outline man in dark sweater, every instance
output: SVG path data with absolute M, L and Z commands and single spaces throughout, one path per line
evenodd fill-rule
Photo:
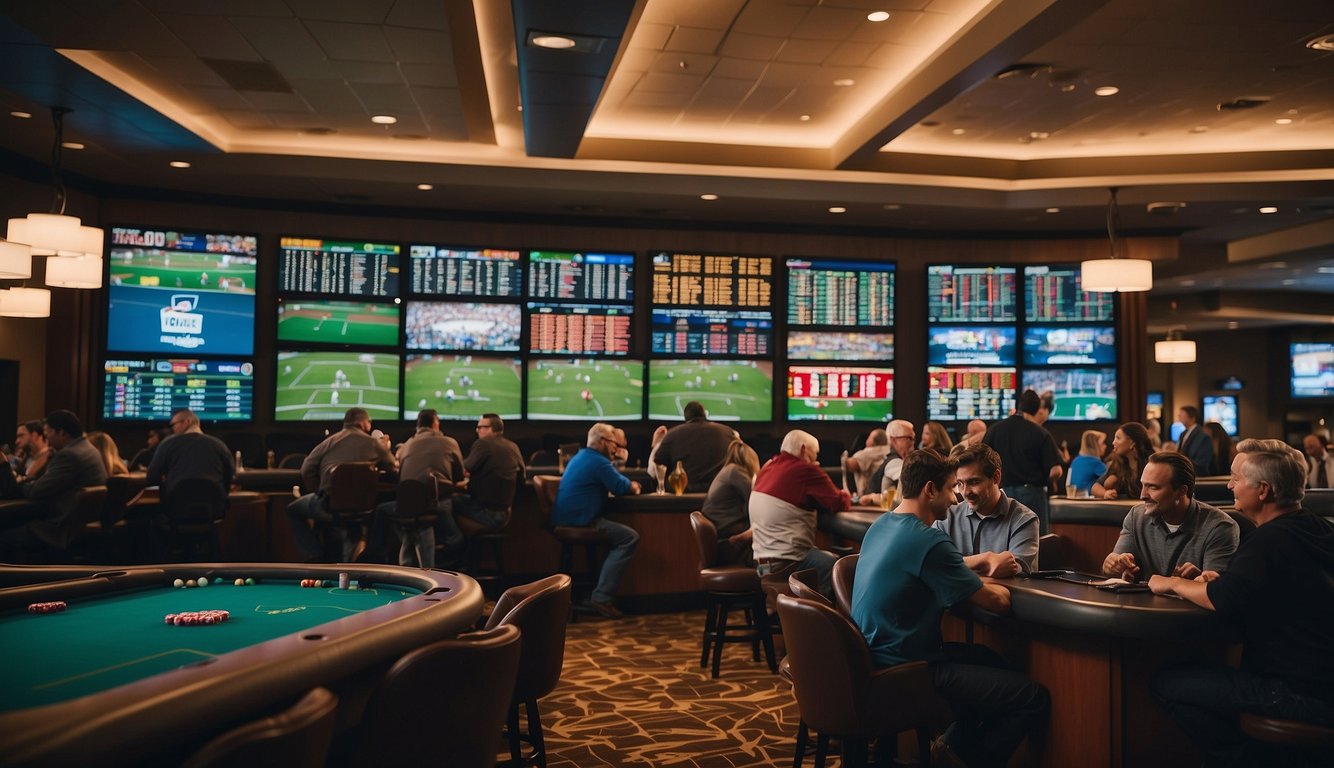
M 517 485 L 523 482 L 526 469 L 522 454 L 517 445 L 504 436 L 504 422 L 498 414 L 488 412 L 480 418 L 476 426 L 477 439 L 470 448 L 464 464 L 468 474 L 467 495 L 455 496 L 454 514 L 467 516 L 490 529 L 504 525 L 508 520 Z
M 673 472 L 677 462 L 681 463 L 688 479 L 686 493 L 705 493 L 723 465 L 728 447 L 737 434 L 732 429 L 709 420 L 702 404 L 696 401 L 689 401 L 682 410 L 685 422 L 670 429 L 656 448 L 652 460 L 656 465 L 665 467 L 667 473 Z
M 147 485 L 162 485 L 162 499 L 168 500 L 174 487 L 186 478 L 204 478 L 216 483 L 224 495 L 230 490 L 236 470 L 234 457 L 220 439 L 203 433 L 198 416 L 188 409 L 179 409 L 171 415 L 170 426 L 173 434 L 159 444 L 147 469 L 146 481 Z
M 1002 489 L 1007 496 L 1029 508 L 1038 515 L 1041 535 L 1049 532 L 1050 516 L 1047 491 L 1048 483 L 1062 474 L 1061 457 L 1053 438 L 1041 425 L 1046 420 L 1047 410 L 1038 394 L 1030 388 L 1022 393 L 1015 414 L 990 426 L 982 441 L 998 453 L 1002 462 Z
M 54 452 L 45 470 L 39 478 L 21 483 L 19 487 L 23 497 L 41 503 L 40 517 L 29 522 L 27 526 L 17 526 L 5 532 L 3 549 L 9 558 L 11 552 L 28 552 L 41 549 L 43 545 L 58 549 L 66 548 L 71 534 L 70 517 L 74 511 L 79 491 L 84 487 L 103 485 L 108 477 L 99 451 L 86 440 L 81 422 L 75 413 L 67 410 L 57 410 L 46 416 L 43 432 L 47 442 Z

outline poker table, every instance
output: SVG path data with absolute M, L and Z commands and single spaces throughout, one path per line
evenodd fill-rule
M 0 732 L 0 764 L 14 766 L 86 765 L 92 755 L 104 766 L 176 762 L 215 735 L 235 725 L 270 713 L 316 686 L 327 686 L 340 696 L 340 724 L 357 723 L 368 692 L 384 669 L 406 653 L 469 628 L 481 614 L 484 595 L 475 581 L 461 574 L 374 565 L 283 565 L 257 564 L 159 565 L 108 570 L 104 567 L 0 567 Z M 230 620 L 207 626 L 167 626 L 166 614 L 219 609 L 230 611 Z M 28 614 L 29 603 L 65 600 L 69 607 L 61 613 Z M 207 587 L 173 588 L 173 580 L 203 576 L 220 581 Z M 303 588 L 298 583 L 306 578 L 328 580 L 333 587 Z M 359 583 L 356 589 L 337 589 L 340 571 Z M 235 578 L 255 578 L 255 586 L 234 586 Z

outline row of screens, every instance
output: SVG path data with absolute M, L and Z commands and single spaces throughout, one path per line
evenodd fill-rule
M 685 402 L 699 400 L 716 420 L 767 421 L 773 418 L 774 365 L 756 360 L 655 360 L 643 361 L 583 358 L 521 360 L 516 358 L 431 354 L 398 355 L 362 352 L 289 351 L 276 355 L 276 421 L 337 421 L 348 407 L 362 406 L 378 419 L 414 419 L 422 408 L 435 408 L 445 419 L 471 419 L 490 411 L 509 418 L 560 420 L 639 420 L 646 417 L 657 420 L 678 419 Z M 193 359 L 109 359 L 105 365 L 103 419 L 165 421 L 176 408 L 189 407 L 207 421 L 247 421 L 254 418 L 252 363 Z M 1116 373 L 1114 368 L 1042 369 L 1024 371 L 1021 383 L 1015 368 L 929 368 L 929 417 L 933 420 L 1000 419 L 1011 413 L 1017 386 L 1055 394 L 1054 420 L 1116 419 Z M 791 365 L 786 370 L 785 410 L 788 421 L 835 420 L 884 422 L 894 415 L 894 374 L 891 368 L 842 365 Z

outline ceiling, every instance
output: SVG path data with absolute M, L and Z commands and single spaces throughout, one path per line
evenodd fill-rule
M 989 0 L 228 0 L 0 0 L 0 164 L 32 168 L 49 162 L 52 104 L 75 110 L 65 119 L 66 171 L 89 184 L 292 201 L 699 226 L 759 226 L 881 234 L 1097 236 L 1107 230 L 1109 188 L 1118 188 L 1117 231 L 1181 236 L 1182 257 L 1158 266 L 1149 329 L 1334 323 L 1334 51 L 1308 45 L 1334 32 L 1328 0 Z M 531 44 L 535 33 L 566 34 L 576 47 L 558 51 Z

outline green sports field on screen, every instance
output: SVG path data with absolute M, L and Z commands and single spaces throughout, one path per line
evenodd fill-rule
M 254 258 L 218 253 L 199 253 L 153 249 L 116 247 L 111 250 L 108 273 L 112 284 L 152 286 L 166 288 L 181 288 L 195 290 L 218 290 L 236 293 L 255 293 L 256 265 Z
M 366 409 L 373 420 L 384 419 L 395 420 L 399 418 L 399 359 L 397 355 L 348 352 L 279 352 L 277 356 L 277 377 L 275 421 L 340 421 L 348 408 L 358 406 Z
M 685 404 L 693 400 L 701 403 L 707 411 L 710 419 L 724 421 L 768 421 L 772 419 L 773 367 L 771 362 L 762 361 L 664 360 L 652 360 L 649 364 L 649 419 L 680 421 Z
M 397 346 L 399 338 L 399 307 L 395 305 L 336 301 L 280 300 L 278 306 L 277 337 L 280 342 L 310 342 L 338 344 Z
M 1023 381 L 1024 389 L 1032 389 L 1040 394 L 1052 392 L 1055 407 L 1049 417 L 1053 420 L 1084 421 L 1089 420 L 1113 420 L 1117 418 L 1116 368 L 1099 368 L 1095 369 L 1029 369 L 1024 372 Z
M 639 420 L 643 415 L 643 363 L 639 361 L 575 359 L 535 359 L 528 362 L 528 419 L 610 421 Z
M 510 358 L 489 358 L 461 355 L 408 355 L 405 359 L 403 419 L 414 420 L 422 409 L 431 408 L 437 410 L 442 420 L 474 420 L 486 413 L 496 413 L 505 419 L 518 419 L 521 414 L 521 361 Z
M 816 420 L 885 422 L 893 418 L 893 399 L 877 399 L 789 398 L 787 402 L 787 416 L 790 421 Z

